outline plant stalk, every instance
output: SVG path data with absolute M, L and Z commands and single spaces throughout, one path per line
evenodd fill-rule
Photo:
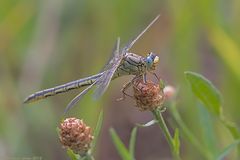
M 176 160 L 181 160 L 180 155 L 176 152 L 174 148 L 174 144 L 173 137 L 172 137 L 166 124 L 163 117 L 162 116 L 161 111 L 158 109 L 153 110 L 152 112 L 160 127 L 163 131 L 167 141 L 170 147 L 171 151 L 171 152 L 173 156 Z

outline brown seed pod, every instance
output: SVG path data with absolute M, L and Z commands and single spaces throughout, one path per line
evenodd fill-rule
M 86 153 L 90 148 L 90 145 L 93 139 L 93 137 L 91 134 L 91 128 L 86 125 L 82 120 L 75 118 L 67 118 L 61 123 L 59 128 L 60 130 L 60 135 L 59 137 L 62 144 L 64 148 L 70 148 L 74 153 L 79 154 L 81 155 Z
M 163 89 L 157 84 L 151 81 L 147 81 L 145 84 L 141 78 L 134 80 L 133 85 L 134 97 L 136 101 L 136 105 L 139 109 L 141 111 L 147 111 L 145 110 L 151 111 L 157 108 L 162 106 L 164 102 L 165 98 L 163 91 Z

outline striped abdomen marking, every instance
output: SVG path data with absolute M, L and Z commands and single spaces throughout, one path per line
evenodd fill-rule
M 144 60 L 144 58 L 133 53 L 126 53 L 126 54 L 121 63 L 118 67 L 115 73 L 114 78 L 125 75 L 140 75 L 146 72 L 146 66 Z
M 46 98 L 50 96 L 54 96 L 54 95 L 66 92 L 73 89 L 81 88 L 81 87 L 90 85 L 95 82 L 94 81 L 100 77 L 101 77 L 104 72 L 88 77 L 74 81 L 58 86 L 40 91 L 33 94 L 29 96 L 25 99 L 24 103 L 28 103 L 42 99 Z M 126 54 L 121 63 L 118 67 L 112 78 L 113 79 L 114 79 L 121 76 L 128 75 L 140 75 L 146 72 L 146 67 L 144 62 L 143 57 L 137 55 L 133 53 L 126 53 Z
M 24 103 L 28 103 L 32 102 L 49 97 L 49 96 L 53 96 L 57 94 L 63 93 L 73 89 L 77 89 L 86 86 L 91 85 L 96 79 L 100 77 L 103 73 L 101 73 L 85 78 L 74 81 L 61 85 L 51 88 L 40 91 L 37 92 L 27 97 L 24 101 Z

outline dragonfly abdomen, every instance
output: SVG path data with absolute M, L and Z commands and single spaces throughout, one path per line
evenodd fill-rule
M 103 74 L 101 73 L 88 77 L 74 81 L 61 85 L 51 88 L 40 91 L 37 92 L 29 96 L 25 99 L 24 103 L 28 103 L 36 101 L 42 99 L 62 93 L 67 92 L 71 90 L 80 88 L 86 86 L 90 85 L 98 78 Z

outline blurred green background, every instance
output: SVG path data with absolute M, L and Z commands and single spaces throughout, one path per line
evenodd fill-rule
M 199 1 L 187 0 L 176 1 L 172 0 L 150 0 L 146 1 L 138 0 L 95 1 L 91 0 L 66 0 L 1 0 L 0 5 L 0 159 L 5 159 L 31 157 L 40 157 L 44 159 L 67 159 L 66 153 L 59 142 L 56 128 L 63 117 L 63 111 L 67 104 L 80 91 L 74 91 L 31 104 L 23 105 L 22 103 L 25 97 L 33 92 L 97 73 L 109 58 L 113 46 L 117 37 L 121 36 L 122 45 L 138 33 L 156 16 L 160 14 L 160 18 L 154 25 L 136 44 L 130 51 L 144 56 L 150 51 L 160 54 L 160 63 L 156 73 L 167 83 L 180 88 L 179 95 L 177 99 L 177 107 L 184 121 L 195 135 L 204 142 L 209 139 L 202 129 L 205 120 L 200 118 L 202 112 L 192 94 L 183 74 L 186 70 L 195 71 L 202 74 L 212 81 L 221 92 L 224 100 L 224 112 L 228 119 L 236 122 L 239 128 L 240 115 L 240 46 L 240 0 L 203 0 Z M 79 104 L 64 117 L 76 116 L 83 119 L 89 125 L 94 128 L 100 110 L 104 109 L 104 123 L 98 145 L 96 159 L 120 159 L 111 141 L 108 131 L 109 127 L 114 127 L 121 138 L 127 145 L 131 130 L 136 123 L 144 123 L 152 119 L 152 114 L 138 111 L 134 106 L 134 102 L 130 99 L 120 102 L 114 101 L 121 96 L 120 90 L 123 84 L 128 81 L 131 77 L 122 77 L 112 82 L 108 90 L 100 100 L 94 101 L 90 93 L 86 95 Z M 147 128 L 139 129 L 136 147 L 136 160 L 172 159 L 169 148 L 159 128 L 154 126 Z M 212 117 L 212 129 L 214 133 L 210 139 L 216 142 L 216 148 L 220 150 L 232 142 L 232 138 L 228 131 L 220 124 L 218 120 Z M 199 159 L 203 158 L 181 133 L 181 155 L 183 159 Z M 168 111 L 163 114 L 173 129 L 176 125 Z

